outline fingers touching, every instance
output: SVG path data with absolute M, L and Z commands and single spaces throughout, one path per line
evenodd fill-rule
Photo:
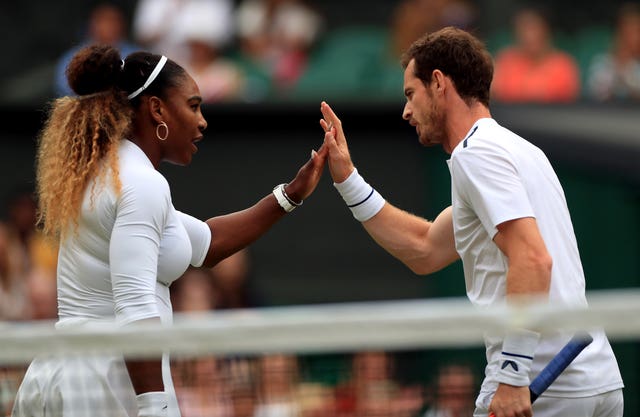
M 320 123 L 324 131 L 333 133 L 334 137 L 338 138 L 340 136 L 341 128 L 341 123 L 339 119 L 328 104 L 324 100 L 321 104 L 321 111 L 323 115 L 323 118 Z
M 323 165 L 325 162 L 328 155 L 328 147 L 323 143 L 317 151 L 312 149 L 311 154 L 311 161 L 312 159 L 314 165 Z
M 351 160 L 347 143 L 342 128 L 341 122 L 328 104 L 324 100 L 321 104 L 321 110 L 323 117 L 319 122 L 325 133 L 324 138 L 324 146 L 327 150 L 327 158 L 330 171 L 334 182 L 343 182 L 350 174 L 354 168 L 353 162 Z
M 340 125 L 340 121 L 329 105 L 325 101 L 321 101 L 321 110 L 323 117 L 320 121 L 321 126 L 325 132 L 325 137 L 324 142 L 327 147 L 331 149 L 334 149 L 338 147 L 338 128 Z

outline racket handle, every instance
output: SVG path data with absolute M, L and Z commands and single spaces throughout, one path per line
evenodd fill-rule
M 547 389 L 578 355 L 583 350 L 593 341 L 592 336 L 587 333 L 579 333 L 574 336 L 561 350 L 543 369 L 534 379 L 529 386 L 530 392 L 530 398 L 532 403 Z
M 529 386 L 531 404 L 557 379 L 557 378 L 577 356 L 580 352 L 586 348 L 593 340 L 592 336 L 587 333 L 580 333 L 575 335 L 547 365 L 543 369 L 534 379 Z M 490 413 L 488 417 L 495 417 L 494 413 Z

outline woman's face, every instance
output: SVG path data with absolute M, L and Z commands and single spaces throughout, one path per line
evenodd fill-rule
M 196 143 L 203 138 L 203 131 L 207 128 L 207 123 L 202 114 L 201 109 L 202 98 L 198 86 L 190 75 L 186 74 L 182 82 L 170 90 L 165 104 L 167 112 L 165 119 L 169 132 L 167 139 L 163 143 L 163 160 L 180 165 L 186 165 L 190 163 L 193 155 L 198 149 Z M 162 134 L 164 129 L 160 129 Z

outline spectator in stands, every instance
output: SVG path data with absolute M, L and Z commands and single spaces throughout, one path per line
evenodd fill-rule
M 257 71 L 265 72 L 268 85 L 261 88 L 269 91 L 275 90 L 275 94 L 285 92 L 294 85 L 305 69 L 307 64 L 308 55 L 321 30 L 322 20 L 319 14 L 301 0 L 244 0 L 239 5 L 236 16 L 237 28 L 241 57 L 246 63 Z
M 224 367 L 226 372 L 233 414 L 233 417 L 254 417 L 257 401 L 255 389 L 256 376 L 255 373 L 255 358 L 236 357 L 225 360 Z
M 514 23 L 515 44 L 498 53 L 495 64 L 495 73 L 492 85 L 492 95 L 497 101 L 506 102 L 572 102 L 577 99 L 580 91 L 580 73 L 575 59 L 570 55 L 555 48 L 552 42 L 552 34 L 549 22 L 542 11 L 534 9 L 522 9 L 515 15 Z
M 594 57 L 588 72 L 587 83 L 589 97 L 598 101 L 619 100 L 640 100 L 640 5 L 629 3 L 622 6 L 619 11 L 617 17 L 613 44 L 609 52 Z
M 186 41 L 185 50 L 188 51 L 185 66 L 199 86 L 204 103 L 235 100 L 241 98 L 244 93 L 245 83 L 243 71 L 236 63 L 222 55 L 220 45 L 200 34 L 200 27 L 191 26 L 192 31 L 186 35 Z
M 29 188 L 20 187 L 11 192 L 7 199 L 6 210 L 4 222 L 0 226 L 0 319 L 7 319 L 16 320 L 54 318 L 56 312 L 54 307 L 56 298 L 55 291 L 51 291 L 51 285 L 55 286 L 55 272 L 57 261 L 57 248 L 36 229 L 36 215 L 37 205 L 33 191 Z
M 16 273 L 10 254 L 10 246 L 8 233 L 4 225 L 0 225 L 0 321 L 19 320 L 27 318 L 29 306 L 27 292 L 24 278 Z
M 422 397 L 420 391 L 410 387 L 403 387 L 394 377 L 395 365 L 395 358 L 390 353 L 382 351 L 362 351 L 354 353 L 350 379 L 336 388 L 337 416 L 343 417 L 388 416 L 407 417 L 415 415 L 422 405 Z
M 232 38 L 233 28 L 233 3 L 229 0 L 141 0 L 136 8 L 134 20 L 134 30 L 136 39 L 148 49 L 173 57 L 190 73 L 199 86 L 204 103 L 238 99 L 244 88 L 244 75 L 238 66 L 224 54 Z
M 56 95 L 61 96 L 73 95 L 73 93 L 68 84 L 65 72 L 68 64 L 75 53 L 85 46 L 93 43 L 110 45 L 115 47 L 120 50 L 121 54 L 125 56 L 139 49 L 138 46 L 127 40 L 127 26 L 124 14 L 120 8 L 108 2 L 103 2 L 91 10 L 87 26 L 86 35 L 79 45 L 73 47 L 64 53 L 58 60 L 56 67 L 54 84 Z
M 220 360 L 211 355 L 198 358 L 173 360 L 172 365 L 172 372 L 175 376 L 175 386 L 182 417 L 239 417 L 250 412 L 249 416 L 253 417 L 254 398 L 252 380 L 241 372 L 232 372 L 232 368 L 237 371 L 239 362 Z M 172 285 L 171 298 L 175 311 L 190 314 L 215 310 L 220 308 L 241 307 L 247 306 L 243 291 L 249 267 L 246 248 L 222 261 L 212 268 L 190 268 L 177 280 Z
M 34 265 L 29 272 L 26 278 L 27 290 L 30 305 L 29 316 L 29 320 L 52 320 L 57 318 L 57 290 L 55 274 L 55 269 L 49 269 Z
M 335 397 L 333 387 L 325 383 L 313 382 L 301 382 L 298 388 L 298 401 L 299 417 L 323 417 L 336 415 L 336 410 Z
M 189 60 L 190 49 L 185 46 L 196 30 L 198 40 L 204 40 L 207 45 L 214 45 L 219 48 L 228 44 L 232 37 L 233 31 L 233 2 L 229 0 L 139 0 L 134 15 L 133 29 L 134 33 L 134 39 L 148 50 L 171 57 L 175 61 L 186 67 Z
M 428 401 L 429 407 L 423 417 L 472 417 L 475 406 L 475 398 L 476 386 L 474 373 L 469 366 L 453 364 L 444 366 L 439 369 Z
M 55 247 L 42 237 L 35 227 L 36 219 L 36 202 L 32 189 L 19 187 L 11 192 L 6 201 L 6 212 L 0 225 L 0 322 L 7 321 L 53 319 L 57 316 L 55 269 L 57 260 Z M 13 405 L 13 401 L 19 385 L 25 374 L 26 366 L 0 366 L 0 416 L 10 415 Z
M 257 368 L 257 402 L 253 417 L 295 417 L 299 415 L 298 403 L 297 400 L 299 377 L 299 369 L 297 359 L 295 355 L 275 354 L 270 354 L 262 356 L 258 359 Z
M 211 269 L 214 282 L 220 293 L 220 301 L 216 308 L 221 309 L 227 309 L 255 307 L 261 303 L 251 291 L 249 280 L 251 272 L 251 264 L 249 250 L 245 248 L 220 262 Z
M 453 26 L 465 29 L 475 21 L 476 14 L 472 4 L 466 0 L 403 0 L 394 10 L 391 23 L 391 46 L 394 57 L 398 57 L 417 39 L 425 33 L 434 31 L 447 26 Z
M 210 355 L 190 359 L 182 358 L 172 366 L 177 376 L 175 386 L 181 413 L 181 417 L 235 417 L 228 393 L 229 389 L 228 384 L 230 383 L 220 360 Z
M 190 267 L 181 277 L 172 284 L 171 301 L 175 311 L 186 313 L 205 312 L 215 310 L 220 303 L 221 295 L 213 279 L 212 269 L 208 268 L 200 268 Z
M 173 360 L 171 366 L 172 372 L 175 376 L 175 388 L 182 417 L 234 417 L 229 392 L 229 380 L 224 363 L 212 355 L 191 358 L 185 357 L 179 357 Z M 198 268 L 190 267 L 172 286 L 171 300 L 176 312 L 194 314 L 201 312 L 209 312 L 217 308 L 220 298 L 220 294 L 214 282 L 211 268 Z
M 189 268 L 172 286 L 171 301 L 176 310 L 182 312 L 205 311 L 224 309 L 253 307 L 255 302 L 249 294 L 247 283 L 250 267 L 248 251 L 246 248 L 221 261 L 212 268 Z

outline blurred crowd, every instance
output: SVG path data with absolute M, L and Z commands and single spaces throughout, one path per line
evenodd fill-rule
M 599 49 L 598 40 L 591 36 L 577 42 L 574 48 L 577 52 L 581 48 L 588 51 L 583 58 L 584 64 L 568 50 L 563 50 L 556 45 L 548 11 L 534 8 L 522 9 L 513 17 L 513 43 L 499 50 L 496 55 L 494 80 L 492 85 L 493 97 L 496 101 L 510 102 L 569 103 L 580 99 L 582 94 L 593 101 L 627 100 L 638 100 L 640 96 L 640 5 L 630 3 L 622 6 L 618 12 L 611 39 L 603 49 Z M 599 41 L 603 41 L 604 35 Z
M 236 100 L 252 102 L 259 101 L 272 94 L 283 93 L 294 86 L 305 70 L 311 49 L 322 31 L 322 18 L 315 9 L 301 0 L 247 0 L 237 4 L 230 0 L 138 0 L 129 31 L 124 14 L 116 5 L 108 3 L 101 4 L 94 9 L 89 17 L 86 38 L 64 55 L 57 66 L 56 91 L 58 95 L 69 93 L 63 73 L 71 55 L 84 44 L 96 42 L 119 46 L 124 55 L 135 49 L 142 49 L 166 55 L 186 68 L 198 83 L 205 102 Z
M 57 249 L 55 244 L 44 238 L 36 228 L 37 205 L 33 191 L 25 187 L 20 187 L 9 192 L 5 199 L 4 215 L 0 225 L 0 321 L 11 321 L 52 319 L 57 317 L 56 294 L 56 277 Z
M 458 364 L 443 365 L 435 373 L 433 379 L 425 384 L 405 381 L 396 372 L 397 357 L 393 354 L 381 351 L 359 351 L 343 359 L 343 366 L 332 383 L 314 377 L 309 371 L 305 358 L 282 354 L 271 354 L 250 358 L 208 358 L 173 362 L 179 378 L 176 389 L 184 417 L 427 417 L 472 417 L 477 387 L 475 374 L 469 366 Z
M 139 49 L 162 53 L 182 64 L 196 78 L 206 102 L 260 102 L 270 100 L 318 100 L 322 97 L 336 99 L 402 99 L 402 71 L 398 64 L 400 55 L 410 43 L 423 33 L 451 25 L 475 31 L 484 13 L 474 0 L 404 0 L 397 2 L 386 26 L 352 25 L 330 26 L 331 18 L 316 2 L 303 0 L 137 0 L 131 16 L 113 2 L 99 3 L 86 18 L 86 29 L 60 57 L 55 70 L 53 96 L 70 94 L 63 71 L 71 56 L 83 45 L 94 42 L 117 45 L 124 55 Z M 493 95 L 495 102 L 571 103 L 578 100 L 601 101 L 637 101 L 640 95 L 640 4 L 626 3 L 619 7 L 612 19 L 607 18 L 596 26 L 567 31 L 555 23 L 559 20 L 554 8 L 524 7 L 514 12 L 508 29 L 500 28 L 480 34 L 495 57 L 496 68 Z
M 95 7 L 87 18 L 85 33 L 59 57 L 51 84 L 54 96 L 71 95 L 65 76 L 66 65 L 75 52 L 88 43 L 104 43 L 118 46 L 123 55 L 142 49 L 164 54 L 183 65 L 198 83 L 205 102 L 257 102 L 276 99 L 314 99 L 376 96 L 402 98 L 402 72 L 398 63 L 400 55 L 420 34 L 451 25 L 473 30 L 480 13 L 471 0 L 400 0 L 387 28 L 347 28 L 327 32 L 326 19 L 312 4 L 301 0 L 138 0 L 132 20 L 114 3 L 104 2 Z M 310 374 L 301 357 L 286 355 L 227 358 L 174 358 L 176 386 L 185 417 L 382 416 L 471 417 L 477 380 L 470 366 L 452 365 L 440 368 L 431 384 L 404 383 L 395 375 L 394 356 L 387 352 L 355 352 L 330 384 Z M 616 19 L 606 28 L 588 28 L 571 38 L 554 32 L 552 11 L 539 8 L 522 8 L 514 14 L 508 33 L 487 34 L 485 39 L 495 57 L 493 101 L 507 103 L 569 103 L 584 99 L 596 102 L 640 100 L 640 4 L 628 3 L 618 9 Z M 56 244 L 43 238 L 36 227 L 37 205 L 32 189 L 18 189 L 5 196 L 4 212 L 0 224 L 0 322 L 56 318 Z M 262 301 L 252 292 L 250 252 L 242 251 L 211 269 L 190 269 L 174 284 L 172 298 L 176 312 L 188 313 L 260 306 Z

